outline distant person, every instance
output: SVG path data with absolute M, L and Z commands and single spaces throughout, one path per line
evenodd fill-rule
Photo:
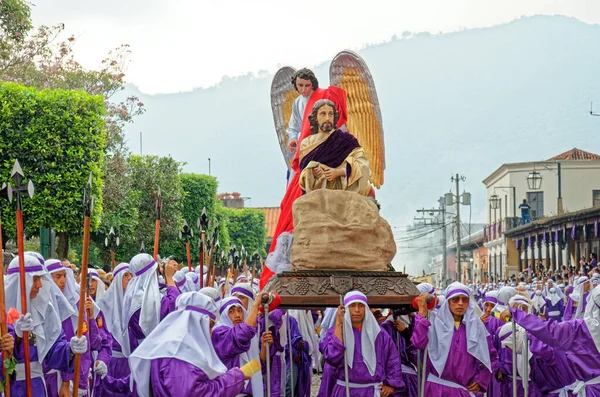
M 519 205 L 519 209 L 521 210 L 521 224 L 526 224 L 531 222 L 530 214 L 529 212 L 531 208 L 532 207 L 528 204 L 526 199 L 523 199 L 523 201 L 521 205 Z
M 590 253 L 590 262 L 589 262 L 591 270 L 592 269 L 597 268 L 598 265 L 597 260 L 596 253 Z

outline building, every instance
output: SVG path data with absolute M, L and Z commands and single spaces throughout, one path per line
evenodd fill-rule
M 558 241 L 564 238 L 560 228 L 566 224 L 585 221 L 572 219 L 573 215 L 584 209 L 600 206 L 600 156 L 575 148 L 544 161 L 503 164 L 483 181 L 487 189 L 488 205 L 488 224 L 484 232 L 485 246 L 488 250 L 488 272 L 494 281 L 511 277 L 524 269 L 523 261 L 527 262 L 534 253 L 529 251 L 550 241 L 547 233 L 552 230 L 559 233 Z M 528 221 L 522 218 L 519 206 L 525 199 L 529 205 L 532 224 L 522 225 Z M 533 264 L 536 260 L 543 263 L 552 256 L 548 246 L 546 250 L 539 250 L 536 257 L 532 256 Z M 568 258 L 568 250 L 555 247 L 554 255 L 559 257 L 555 263 L 566 262 Z M 593 209 L 589 218 L 584 222 L 590 222 L 594 220 Z M 547 228 L 536 229 L 542 225 L 547 225 Z M 541 229 L 546 230 L 545 234 L 541 233 Z M 578 229 L 576 224 L 575 236 Z M 581 229 L 583 224 L 578 224 Z
M 280 207 L 256 207 L 255 209 L 263 211 L 265 214 L 265 226 L 267 230 L 266 243 L 266 251 L 269 252 L 281 210 Z

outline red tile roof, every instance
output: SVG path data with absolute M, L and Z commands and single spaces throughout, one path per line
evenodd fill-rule
M 265 226 L 267 229 L 267 238 L 272 238 L 274 234 L 276 228 L 280 213 L 281 212 L 280 207 L 259 207 L 254 209 L 262 210 L 266 214 L 265 222 Z
M 600 156 L 596 154 L 588 152 L 575 148 L 551 158 L 549 161 L 554 160 L 600 160 Z

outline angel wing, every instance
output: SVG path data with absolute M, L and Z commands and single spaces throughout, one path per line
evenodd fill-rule
M 336 55 L 333 59 L 330 66 L 330 84 L 344 89 L 347 94 L 347 108 L 348 118 L 347 125 L 349 132 L 355 136 L 363 148 L 368 159 L 372 175 L 370 181 L 378 189 L 384 182 L 385 158 L 384 136 L 383 132 L 381 112 L 373 78 L 364 60 L 357 54 L 351 51 L 345 50 Z
M 288 169 L 291 169 L 291 161 L 293 157 L 290 154 L 288 147 L 288 139 L 286 132 L 292 112 L 292 106 L 294 101 L 299 95 L 291 83 L 291 80 L 296 71 L 293 67 L 283 67 L 276 72 L 271 85 L 271 104 L 276 132 L 281 150 Z

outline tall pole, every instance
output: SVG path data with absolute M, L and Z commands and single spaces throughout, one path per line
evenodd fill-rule
M 93 207 L 92 184 L 92 174 L 90 173 L 89 179 L 84 192 L 84 203 L 85 209 L 82 252 L 82 257 L 80 279 L 80 292 L 78 312 L 78 322 L 76 334 L 78 338 L 82 338 L 85 318 L 84 312 L 85 308 L 87 288 L 86 289 L 88 274 L 88 260 L 90 233 L 91 214 Z M 75 354 L 73 388 L 73 397 L 78 397 L 79 382 L 81 367 L 81 354 Z
M 446 216 L 445 203 L 441 200 L 442 228 L 443 261 L 442 268 L 442 289 L 445 289 L 447 285 L 447 249 L 446 222 Z
M 460 254 L 461 248 L 460 220 L 460 203 L 459 182 L 460 184 L 459 174 L 456 174 L 456 224 L 456 255 L 458 275 L 458 281 L 462 282 L 462 271 Z
M 153 257 L 154 261 L 158 261 L 159 244 L 160 230 L 161 217 L 162 207 L 162 203 L 160 185 L 157 192 L 156 207 L 155 231 L 153 253 Z
M 21 296 L 21 309 L 22 315 L 27 314 L 27 297 L 25 264 L 24 245 L 24 230 L 22 212 L 22 199 L 21 194 L 25 193 L 32 197 L 34 193 L 34 188 L 33 183 L 30 179 L 26 185 L 22 183 L 25 178 L 24 174 L 18 160 L 15 160 L 12 171 L 11 176 L 14 186 L 7 185 L 7 194 L 9 201 L 12 201 L 12 194 L 16 194 L 16 218 L 17 240 L 19 263 L 19 276 Z M 22 337 L 24 361 L 26 397 L 32 397 L 30 355 L 29 332 L 23 330 Z
M 562 181 L 561 168 L 561 164 L 559 161 L 557 164 L 558 188 L 557 207 L 557 214 L 560 215 L 564 213 L 562 198 Z
M 208 158 L 209 168 L 209 177 L 211 174 L 211 158 Z

